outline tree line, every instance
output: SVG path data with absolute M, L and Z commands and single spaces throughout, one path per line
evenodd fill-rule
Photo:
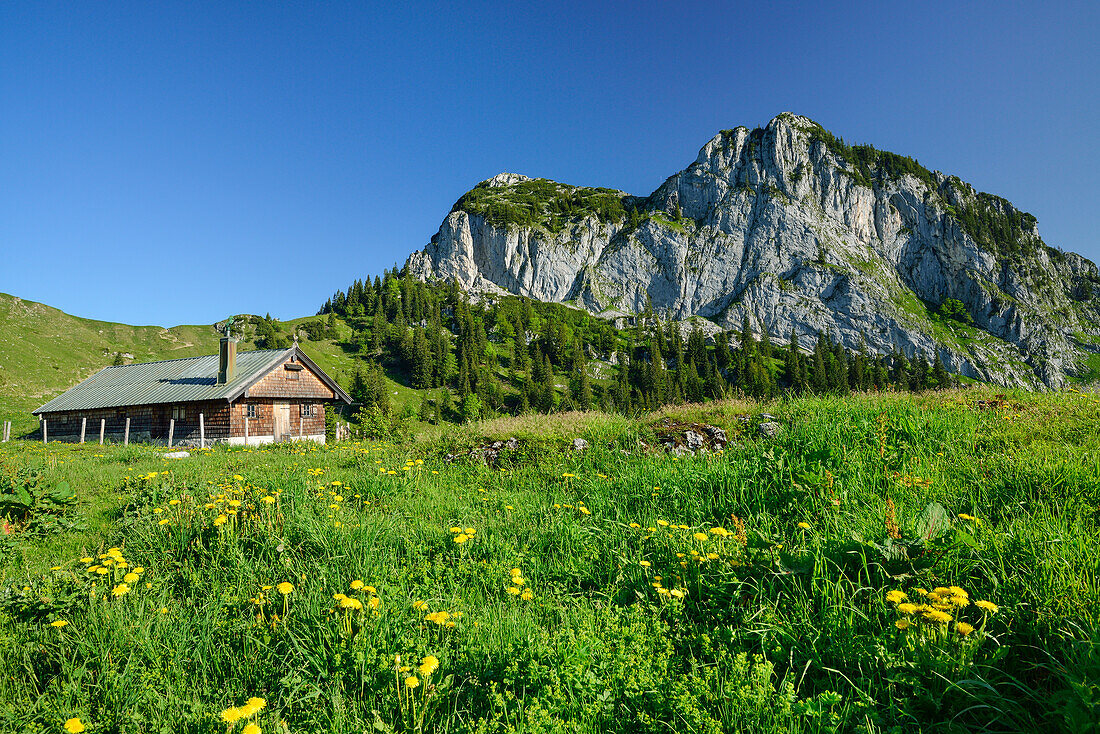
M 775 344 L 765 328 L 757 333 L 746 316 L 739 331 L 707 334 L 698 322 L 686 330 L 681 323 L 663 320 L 650 308 L 621 327 L 580 310 L 516 296 L 472 300 L 454 284 L 428 285 L 394 268 L 371 280 L 357 280 L 328 299 L 318 312 L 327 317 L 325 332 L 334 331 L 334 319 L 342 319 L 351 330 L 343 347 L 360 357 L 348 391 L 369 417 L 381 425 L 394 417 L 384 379 L 389 376 L 425 393 L 418 414 L 423 421 L 466 421 L 492 415 L 594 408 L 625 413 L 656 409 L 662 405 L 720 399 L 734 394 L 766 399 L 784 392 L 845 394 L 863 390 L 922 390 L 949 387 L 956 383 L 938 356 L 917 355 L 912 360 L 896 350 L 886 355 L 849 349 L 828 333 L 816 334 L 811 344 L 792 331 L 785 344 Z

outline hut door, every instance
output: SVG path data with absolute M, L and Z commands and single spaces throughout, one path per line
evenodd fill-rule
M 288 401 L 276 401 L 274 404 L 274 441 L 279 442 L 289 440 L 290 436 L 290 407 Z

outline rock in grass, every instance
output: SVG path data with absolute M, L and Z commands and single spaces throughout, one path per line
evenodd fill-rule
M 583 451 L 589 449 L 589 442 L 582 438 L 576 438 L 572 440 L 571 446 L 574 451 Z
M 766 437 L 774 437 L 779 433 L 781 426 L 778 422 L 772 421 L 768 421 L 759 424 L 758 429 L 761 436 Z
M 186 451 L 178 451 L 174 452 L 171 452 L 164 454 L 164 458 L 169 459 L 179 459 L 188 458 L 190 455 L 190 453 Z

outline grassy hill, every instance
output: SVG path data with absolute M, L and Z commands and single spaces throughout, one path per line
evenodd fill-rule
M 13 421 L 13 436 L 36 429 L 37 422 L 31 411 L 114 361 L 116 353 L 123 354 L 126 363 L 145 362 L 213 354 L 217 352 L 219 335 L 213 325 L 184 325 L 167 328 L 156 326 L 136 326 L 81 318 L 42 304 L 0 292 L 0 421 Z M 302 341 L 301 346 L 322 368 L 343 386 L 347 387 L 354 372 L 354 357 L 339 345 L 348 330 L 340 323 L 336 340 Z M 406 401 L 419 405 L 419 393 L 391 380 L 389 384 L 394 404 L 400 408 Z M 251 328 L 246 326 L 241 341 L 240 350 L 256 349 Z M 314 317 L 304 317 L 282 323 L 288 332 Z

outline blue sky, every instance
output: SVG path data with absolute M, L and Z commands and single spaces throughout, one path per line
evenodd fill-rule
M 1035 214 L 1046 242 L 1100 260 L 1096 218 L 1100 154 L 1100 3 L 835 3 L 808 10 L 803 3 L 475 3 L 459 8 L 430 3 L 9 2 L 0 3 L 0 290 L 93 318 L 141 324 L 209 323 L 233 313 L 254 312 L 289 318 L 313 313 L 334 290 L 393 265 L 426 243 L 456 199 L 474 184 L 503 170 L 646 195 L 692 160 L 703 144 L 721 128 L 761 125 L 783 110 L 808 115 L 845 139 L 914 156 L 926 166 L 954 174 Z

